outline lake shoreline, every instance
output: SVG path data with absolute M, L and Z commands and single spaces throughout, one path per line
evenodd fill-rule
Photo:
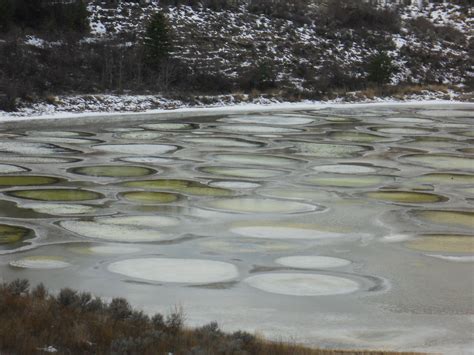
M 182 105 L 170 107 L 148 108 L 133 111 L 108 109 L 107 106 L 97 107 L 91 110 L 86 109 L 78 110 L 64 106 L 56 106 L 52 109 L 36 108 L 18 112 L 10 112 L 0 111 L 0 124 L 4 129 L 17 128 L 19 124 L 26 127 L 41 127 L 52 123 L 59 124 L 75 125 L 130 122 L 138 123 L 152 119 L 180 119 L 192 115 L 196 117 L 208 117 L 222 115 L 223 113 L 248 114 L 259 112 L 292 111 L 305 111 L 329 109 L 354 108 L 396 106 L 396 107 L 433 105 L 438 107 L 455 105 L 469 109 L 474 107 L 474 103 L 469 101 L 417 98 L 419 99 L 395 100 L 392 97 L 375 101 L 358 101 L 348 102 L 335 100 L 331 101 L 268 102 L 250 103 L 240 102 L 240 103 L 208 105 Z

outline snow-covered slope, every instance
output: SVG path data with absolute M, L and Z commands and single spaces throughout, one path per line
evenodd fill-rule
M 473 75 L 468 52 L 468 43 L 472 36 L 474 20 L 461 11 L 460 6 L 447 3 L 431 3 L 421 9 L 413 5 L 398 8 L 403 21 L 401 30 L 398 34 L 368 32 L 363 34 L 350 30 L 338 30 L 326 33 L 323 26 L 314 21 L 310 24 L 298 24 L 287 20 L 250 13 L 244 6 L 232 11 L 214 11 L 207 9 L 184 6 L 168 8 L 168 15 L 176 36 L 174 56 L 189 64 L 194 70 L 207 70 L 210 74 L 217 73 L 234 78 L 247 67 L 264 58 L 275 65 L 279 74 L 278 79 L 289 83 L 297 89 L 303 89 L 308 81 L 324 75 L 329 62 L 355 77 L 364 75 L 364 66 L 370 56 L 374 54 L 382 47 L 387 49 L 399 71 L 392 79 L 392 83 L 408 82 L 413 83 L 434 82 L 445 84 L 461 84 Z M 156 0 L 146 5 L 123 1 L 114 8 L 103 8 L 100 1 L 93 1 L 89 6 L 94 37 L 107 38 L 143 32 L 147 20 L 152 13 L 161 10 Z M 427 19 L 436 26 L 460 31 L 464 36 L 464 41 L 450 41 L 443 38 L 427 38 L 412 29 L 410 21 L 417 18 Z

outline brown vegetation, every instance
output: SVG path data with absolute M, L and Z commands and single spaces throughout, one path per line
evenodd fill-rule
M 56 295 L 50 295 L 42 284 L 30 290 L 28 280 L 16 280 L 12 282 L 0 285 L 0 352 L 7 354 L 36 354 L 42 352 L 49 347 L 54 347 L 59 354 L 150 354 L 260 354 L 264 355 L 293 354 L 309 355 L 318 354 L 396 354 L 382 351 L 352 351 L 318 350 L 283 342 L 269 342 L 247 332 L 239 331 L 230 334 L 222 332 L 214 322 L 199 328 L 190 330 L 184 327 L 182 313 L 178 311 L 164 317 L 160 313 L 151 317 L 132 308 L 124 298 L 115 298 L 109 303 L 84 292 L 79 292 L 69 289 L 63 289 Z

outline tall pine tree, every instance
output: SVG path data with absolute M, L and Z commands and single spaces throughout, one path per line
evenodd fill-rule
M 158 67 L 164 60 L 168 58 L 172 48 L 171 33 L 170 27 L 166 17 L 163 13 L 159 12 L 152 16 L 147 26 L 144 41 L 146 60 L 147 64 L 152 67 Z

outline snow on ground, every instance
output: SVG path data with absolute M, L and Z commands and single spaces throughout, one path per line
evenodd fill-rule
M 158 108 L 140 111 L 126 112 L 82 111 L 84 112 L 58 111 L 46 112 L 30 111 L 28 115 L 20 115 L 10 114 L 0 111 L 0 128 L 2 123 L 36 120 L 61 119 L 74 119 L 88 117 L 101 117 L 122 116 L 126 113 L 126 117 L 150 114 L 220 114 L 224 112 L 242 113 L 247 112 L 281 111 L 300 110 L 319 110 L 327 108 L 351 108 L 369 106 L 394 106 L 450 105 L 453 104 L 463 104 L 474 110 L 474 103 L 469 103 L 453 100 L 443 100 L 432 97 L 427 99 L 420 99 L 403 101 L 386 98 L 375 101 L 359 102 L 339 102 L 338 100 L 328 101 L 304 101 L 295 103 L 285 102 L 272 102 L 264 104 L 260 103 L 243 103 L 231 105 L 217 105 L 213 107 L 207 106 L 183 106 L 172 109 L 166 108 Z

